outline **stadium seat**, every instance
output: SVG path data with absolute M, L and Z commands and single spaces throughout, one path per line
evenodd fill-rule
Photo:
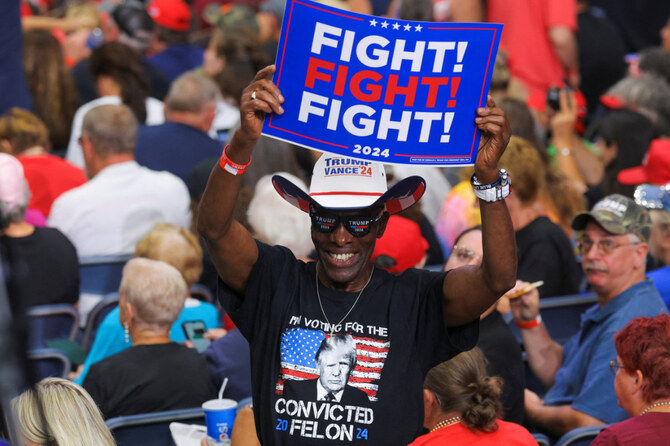
M 39 381 L 48 377 L 54 377 L 67 378 L 71 370 L 71 362 L 67 356 L 61 351 L 57 349 L 47 348 L 30 350 L 26 354 L 34 374 L 35 381 Z
M 27 309 L 26 313 L 28 321 L 28 349 L 48 348 L 47 340 L 66 340 L 75 341 L 77 335 L 79 318 L 79 314 L 77 310 L 73 305 L 67 304 L 55 304 L 53 305 L 44 305 L 31 307 Z
M 81 347 L 87 355 L 92 345 L 99 326 L 107 315 L 115 308 L 117 307 L 120 298 L 118 291 L 107 295 L 89 312 L 81 340 Z
M 593 440 L 597 437 L 601 430 L 607 427 L 609 425 L 601 425 L 597 426 L 590 426 L 574 429 L 562 436 L 555 444 L 555 446 L 589 446 Z
M 170 423 L 177 421 L 182 423 L 205 425 L 204 413 L 201 407 L 184 409 L 144 414 L 116 417 L 105 421 L 111 431 L 116 441 L 118 446 L 167 446 L 175 444 L 172 438 L 169 427 Z

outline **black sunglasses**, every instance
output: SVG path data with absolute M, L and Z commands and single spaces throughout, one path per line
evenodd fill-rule
M 362 215 L 340 216 L 340 215 L 310 208 L 309 214 L 314 228 L 321 233 L 331 233 L 342 223 L 347 231 L 355 237 L 362 237 L 366 235 L 370 232 L 372 224 L 380 220 L 383 214 L 383 210 L 380 210 L 376 216 Z

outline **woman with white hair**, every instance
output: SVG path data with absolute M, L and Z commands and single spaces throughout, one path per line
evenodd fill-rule
M 100 411 L 91 397 L 82 387 L 62 378 L 46 378 L 37 384 L 34 389 L 28 390 L 12 400 L 11 407 L 23 443 L 31 445 L 85 446 L 83 445 L 114 446 L 115 442 L 109 430 L 103 421 Z
M 200 405 L 214 395 L 207 363 L 197 351 L 172 341 L 169 336 L 170 328 L 183 309 L 188 290 L 181 273 L 175 268 L 163 262 L 142 258 L 133 258 L 125 265 L 120 290 L 119 317 L 126 334 L 132 342 L 132 347 L 92 365 L 83 385 L 97 403 L 106 418 L 119 416 L 195 407 Z
M 9 262 L 9 274 L 7 278 L 12 304 L 15 309 L 39 305 L 62 303 L 74 304 L 79 298 L 79 266 L 75 248 L 66 236 L 55 228 L 38 227 L 26 221 L 26 215 L 30 194 L 24 175 L 24 170 L 18 159 L 6 153 L 0 153 L 0 252 Z
M 202 272 L 202 250 L 196 237 L 190 232 L 180 227 L 167 223 L 158 223 L 149 233 L 140 240 L 136 246 L 134 257 L 141 257 L 164 262 L 176 268 L 182 275 L 188 288 L 197 282 Z M 79 384 L 82 384 L 91 365 L 126 349 L 130 347 L 129 338 L 124 336 L 124 330 L 119 319 L 119 308 L 117 307 L 108 314 L 98 328 L 93 344 L 84 363 L 80 368 L 78 376 L 74 374 L 69 377 Z M 202 320 L 208 329 L 215 329 L 219 327 L 219 316 L 217 308 L 212 304 L 187 297 L 182 311 L 170 329 L 170 338 L 176 342 L 184 342 L 186 338 L 181 326 L 182 322 Z

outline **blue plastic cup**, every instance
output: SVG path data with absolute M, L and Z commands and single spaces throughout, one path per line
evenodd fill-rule
M 234 422 L 236 415 L 237 402 L 231 399 L 214 399 L 203 403 L 202 408 L 205 414 L 207 430 L 207 435 L 220 443 L 229 444 Z

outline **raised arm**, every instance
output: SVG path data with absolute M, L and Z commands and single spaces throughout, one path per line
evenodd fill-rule
M 482 221 L 483 257 L 481 264 L 477 265 L 460 267 L 448 273 L 443 284 L 445 322 L 450 326 L 462 325 L 476 319 L 500 297 L 515 284 L 516 276 L 517 258 L 514 232 L 508 210 L 504 200 L 489 202 L 479 199 Z M 480 184 L 490 184 L 496 182 L 499 176 L 498 162 L 506 147 L 511 135 L 510 126 L 502 110 L 497 107 L 490 95 L 486 107 L 478 108 L 475 123 L 482 134 L 480 147 L 475 163 L 475 174 Z
M 539 294 L 536 288 L 529 292 L 516 299 L 510 299 L 510 305 L 514 320 L 522 326 L 521 333 L 525 349 L 531 369 L 541 382 L 548 388 L 553 385 L 556 373 L 562 365 L 563 359 L 563 347 L 553 340 L 542 322 L 537 323 L 539 314 Z M 529 283 L 518 281 L 511 293 L 522 288 Z
M 258 249 L 250 233 L 240 224 L 232 219 L 233 210 L 242 182 L 241 175 L 234 175 L 217 164 L 213 169 L 200 204 L 197 227 L 200 234 L 205 240 L 211 257 L 221 279 L 231 288 L 239 293 L 243 292 L 258 256 Z M 254 145 L 261 134 L 263 122 L 266 113 L 283 113 L 282 103 L 284 99 L 280 92 L 270 79 L 275 70 L 275 66 L 271 65 L 259 71 L 250 85 L 245 88 L 242 94 L 240 107 L 241 125 L 224 151 L 229 160 L 238 165 L 245 165 L 250 161 Z

